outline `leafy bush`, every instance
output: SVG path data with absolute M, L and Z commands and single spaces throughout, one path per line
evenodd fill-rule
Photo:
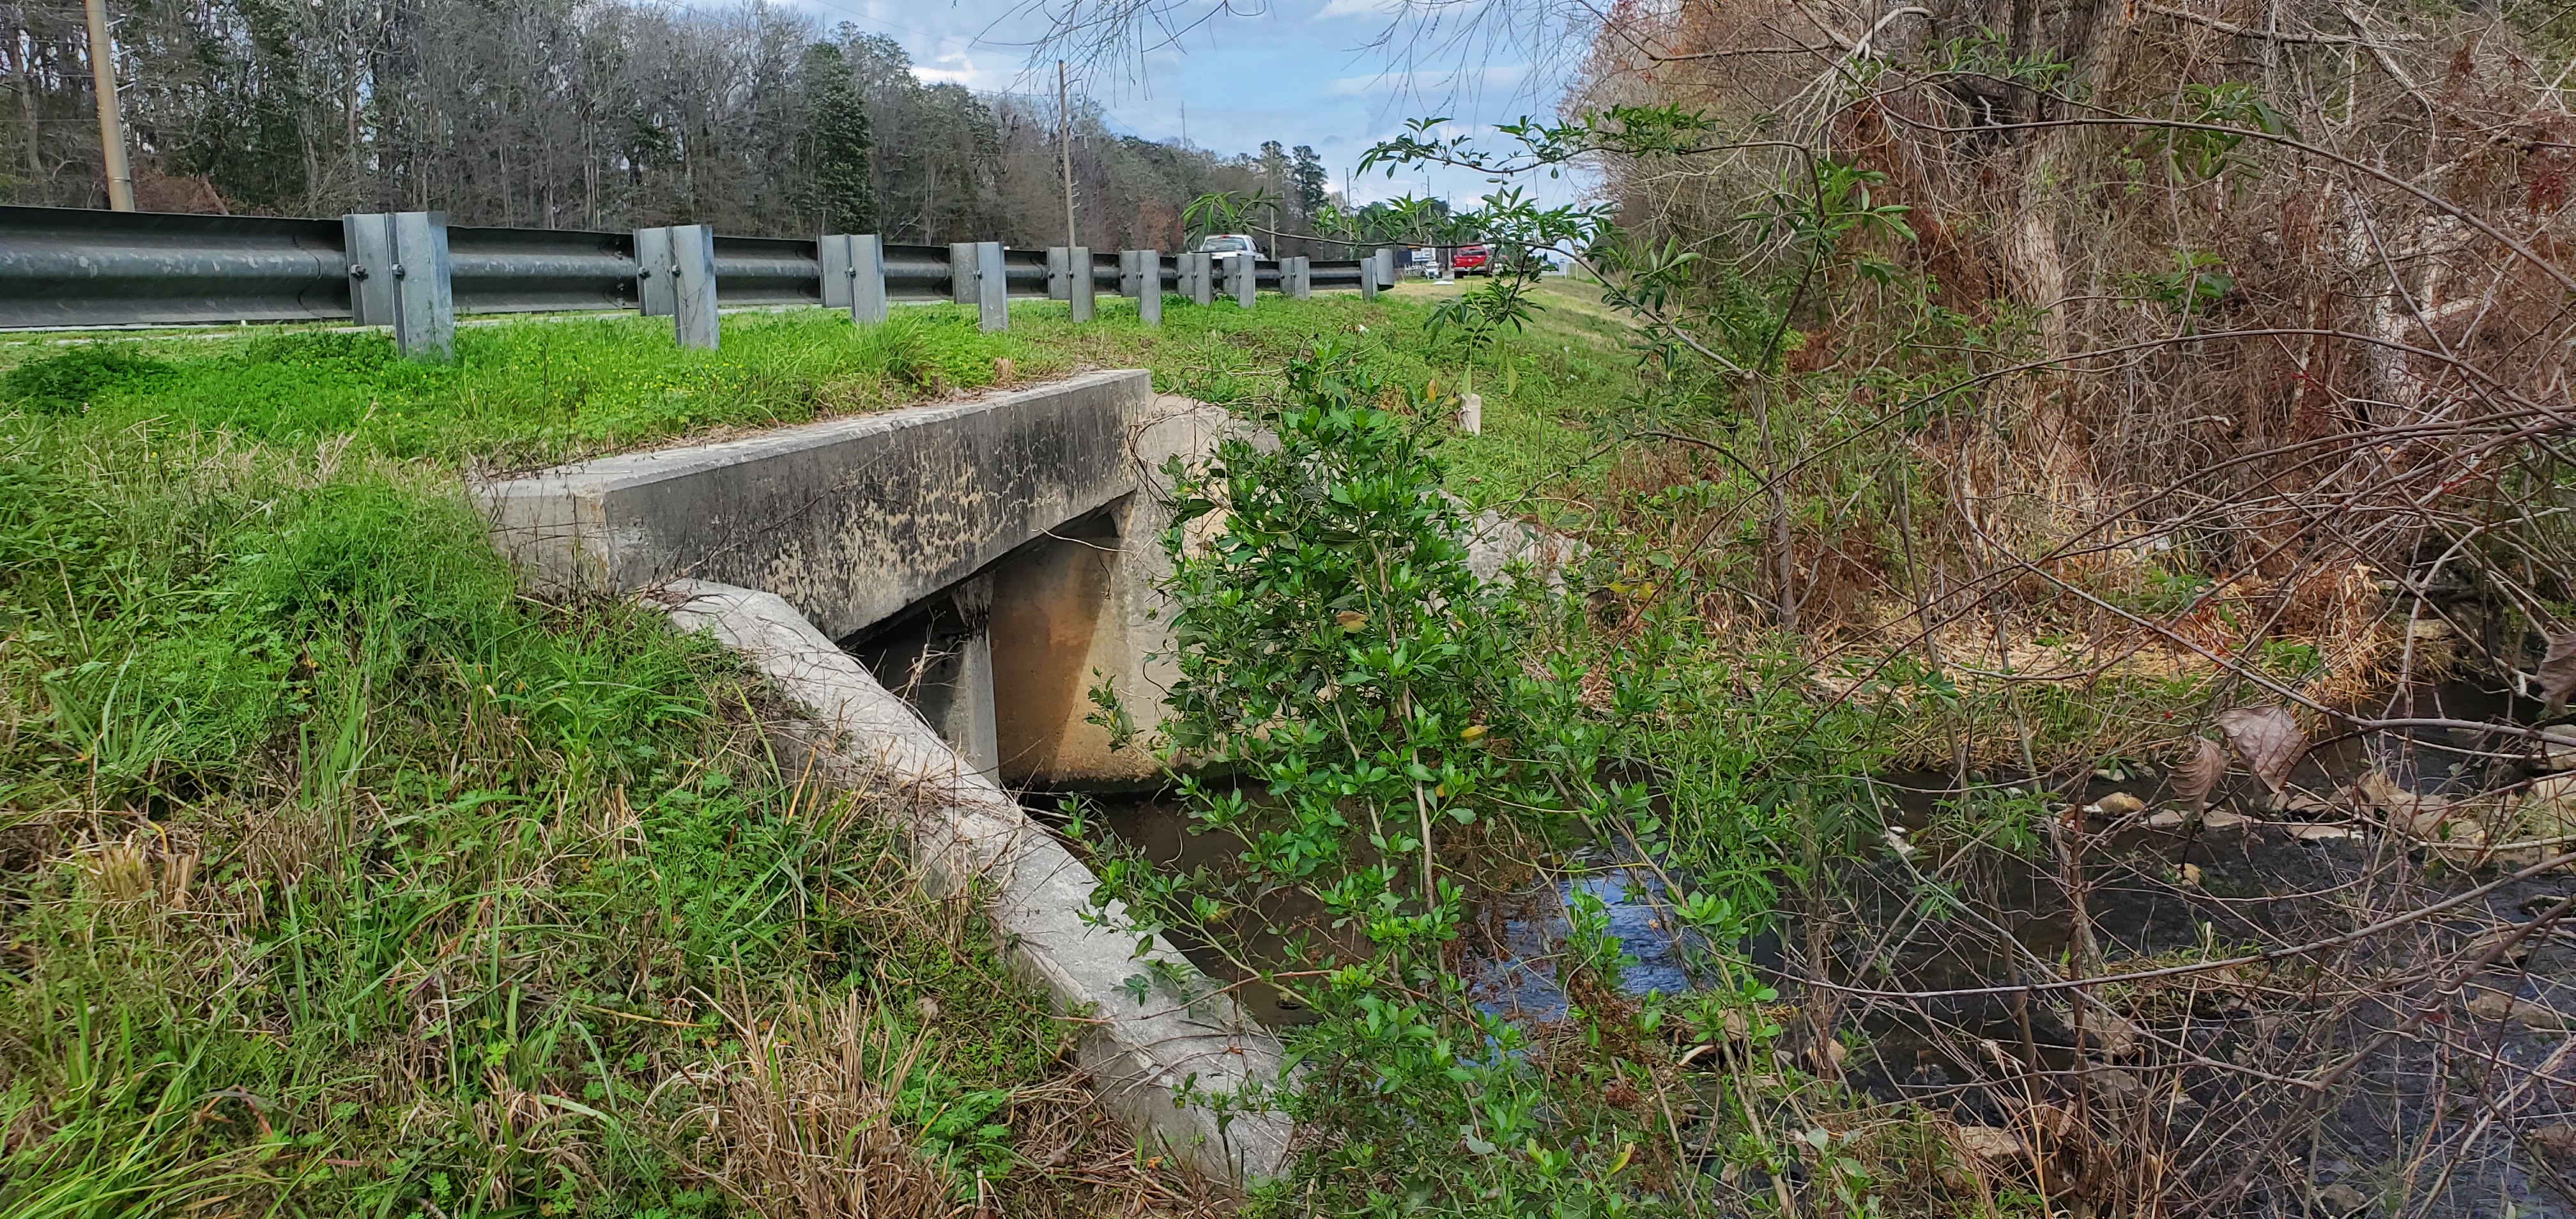
M 1630 817 L 1631 795 L 1607 780 L 1608 737 L 1579 704 L 1580 670 L 1524 665 L 1552 607 L 1545 594 L 1480 583 L 1468 567 L 1467 522 L 1441 488 L 1439 400 L 1383 381 L 1329 343 L 1288 370 L 1287 405 L 1266 418 L 1277 444 L 1227 440 L 1203 474 L 1175 467 L 1179 521 L 1169 533 L 1180 679 L 1171 692 L 1170 747 L 1241 782 L 1227 789 L 1178 775 L 1197 828 L 1240 846 L 1234 868 L 1173 875 L 1107 852 L 1097 904 L 1119 899 L 1141 921 L 1184 928 L 1197 942 L 1287 944 L 1262 971 L 1301 998 L 1318 1019 L 1291 1032 L 1291 1050 L 1309 1069 L 1272 1099 L 1326 1138 L 1301 1163 L 1288 1189 L 1328 1191 L 1330 1213 L 1391 1214 L 1452 1207 L 1492 1214 L 1617 1213 L 1631 1204 L 1636 1120 L 1601 1091 L 1633 1070 L 1612 1058 L 1547 1058 L 1530 1029 L 1480 1005 L 1455 963 L 1472 896 L 1508 857 L 1560 853 L 1592 826 Z M 1611 1044 L 1628 1044 L 1661 1017 L 1613 998 L 1568 1017 Z M 1616 950 L 1561 965 L 1569 990 L 1607 996 L 1616 981 Z

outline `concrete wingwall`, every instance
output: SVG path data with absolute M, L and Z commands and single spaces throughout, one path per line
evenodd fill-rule
M 1146 1142 L 1209 1176 L 1241 1182 L 1279 1173 L 1295 1138 L 1292 1124 L 1276 1110 L 1225 1112 L 1207 1102 L 1277 1087 L 1285 1069 L 1279 1043 L 1159 936 L 1136 937 L 1113 929 L 1123 912 L 1112 902 L 1105 924 L 1089 921 L 1096 877 L 1001 789 L 965 763 L 912 709 L 883 688 L 869 671 L 775 595 L 699 581 L 675 581 L 652 592 L 682 630 L 707 630 L 762 672 L 803 713 L 774 732 L 782 762 L 814 778 L 893 801 L 912 857 L 934 892 L 979 891 L 1014 974 L 1046 991 L 1067 1014 L 1079 1015 L 1078 1057 L 1105 1109 Z

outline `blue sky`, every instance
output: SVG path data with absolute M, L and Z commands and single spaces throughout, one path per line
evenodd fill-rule
M 1448 116 L 1459 129 L 1490 134 L 1491 125 L 1527 115 L 1552 116 L 1561 88 L 1556 67 L 1511 51 L 1475 55 L 1426 47 L 1423 39 L 1399 40 L 1399 45 L 1425 47 L 1413 54 L 1370 45 L 1390 30 L 1392 0 L 1271 0 L 1257 16 L 1219 16 L 1188 34 L 1182 45 L 1152 51 L 1137 66 L 1075 75 L 1074 89 L 1102 103 L 1119 130 L 1157 140 L 1180 139 L 1225 153 L 1253 152 L 1264 139 L 1315 147 L 1341 190 L 1362 151 L 1399 131 L 1408 117 Z M 845 20 L 898 40 L 910 51 L 922 76 L 986 90 L 1053 92 L 1053 61 L 1031 69 L 1028 45 L 1045 31 L 1041 19 L 1021 14 L 1022 0 L 787 0 L 829 26 Z M 1350 183 L 1352 196 L 1363 203 L 1413 192 L 1445 195 L 1461 204 L 1492 189 L 1480 175 L 1448 169 L 1388 179 L 1382 170 Z M 1540 180 L 1525 184 L 1545 202 L 1574 202 L 1581 192 L 1578 182 Z

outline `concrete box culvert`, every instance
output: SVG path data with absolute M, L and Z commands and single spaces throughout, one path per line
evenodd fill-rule
M 1109 730 L 1090 721 L 1089 691 L 1105 681 L 1150 737 L 1173 673 L 1158 586 L 1169 572 L 1157 539 L 1168 520 L 1160 473 L 1169 457 L 1203 457 L 1234 423 L 1219 407 L 1153 393 L 1145 371 L 1116 370 L 881 414 L 778 429 L 738 439 L 619 455 L 477 484 L 473 490 L 493 522 L 492 537 L 539 592 L 631 594 L 683 577 L 774 592 L 832 639 L 849 641 L 975 579 L 989 584 L 974 594 L 992 607 L 991 651 L 998 703 L 972 719 L 999 731 L 977 763 L 1008 783 L 1063 789 L 1129 786 L 1156 778 L 1146 750 L 1114 750 Z
M 993 780 L 1061 785 L 1134 780 L 1153 770 L 1143 750 L 1113 751 L 1079 692 L 1105 678 L 1150 733 L 1171 675 L 1159 534 L 1169 520 L 1159 474 L 1168 458 L 1202 459 L 1235 423 L 1218 407 L 1154 394 L 1143 371 L 1115 371 L 941 404 L 585 462 L 475 486 L 499 546 L 540 592 L 644 595 L 668 607 L 681 630 L 708 630 L 756 667 L 803 712 L 775 742 L 789 773 L 899 799 L 905 842 L 928 884 L 944 893 L 979 887 L 1011 967 L 1070 1013 L 1088 1013 L 1079 1055 L 1106 1109 L 1148 1143 L 1207 1175 L 1238 1181 L 1275 1174 L 1285 1162 L 1291 1130 L 1277 1113 L 1229 1114 L 1180 1096 L 1220 1097 L 1278 1081 L 1279 1043 L 1159 938 L 1139 956 L 1135 939 L 1084 922 L 1097 880 Z M 967 591 L 991 609 L 988 714 L 956 718 L 998 727 L 997 756 L 969 762 L 840 644 L 926 601 Z

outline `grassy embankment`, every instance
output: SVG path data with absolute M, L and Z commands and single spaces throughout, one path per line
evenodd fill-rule
M 293 330 L 0 346 L 0 1112 L 0 1217 L 184 1210 L 321 1215 L 844 1213 L 864 1189 L 882 1214 L 1000 1191 L 1014 1210 L 1082 1214 L 1179 1207 L 1184 1187 L 1133 1154 L 1068 1085 L 1066 1025 L 1002 976 L 968 914 L 915 896 L 867 803 L 799 788 L 760 747 L 761 692 L 721 654 L 624 605 L 525 600 L 485 544 L 459 477 L 692 435 L 875 409 L 991 381 L 1000 358 L 1024 381 L 1090 364 L 1151 366 L 1163 388 L 1240 402 L 1317 335 L 1346 332 L 1399 380 L 1446 373 L 1456 350 L 1422 337 L 1423 303 L 1399 297 L 1171 309 L 1161 333 L 1140 329 L 1122 301 L 1079 329 L 1055 306 L 1022 306 L 1009 336 L 983 336 L 944 306 L 860 335 L 824 311 L 729 316 L 721 352 L 679 352 L 663 323 L 623 317 L 466 327 L 452 368 L 396 363 L 381 334 Z M 1622 390 L 1616 339 L 1568 316 L 1487 355 L 1512 384 L 1486 387 L 1488 435 L 1458 449 L 1461 485 L 1519 488 L 1582 455 L 1586 412 Z

